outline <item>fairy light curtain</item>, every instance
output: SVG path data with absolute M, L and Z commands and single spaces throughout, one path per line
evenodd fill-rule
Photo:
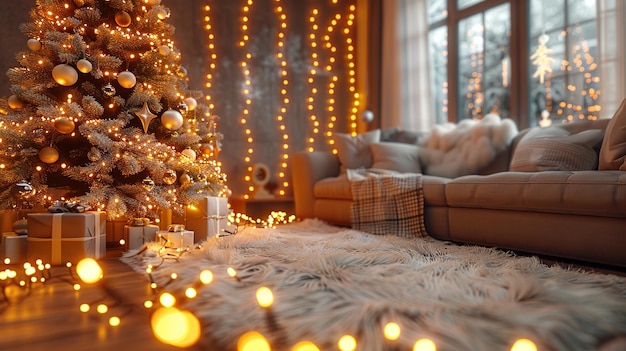
M 360 105 L 356 71 L 356 0 L 320 0 L 303 2 L 298 0 L 249 0 L 231 1 L 207 0 L 204 6 L 204 25 L 206 33 L 208 62 L 205 88 L 208 103 L 214 114 L 220 117 L 219 126 L 224 135 L 221 153 L 224 169 L 228 174 L 233 194 L 251 198 L 257 190 L 251 173 L 258 163 L 267 165 L 271 174 L 270 189 L 275 197 L 290 196 L 289 154 L 296 151 L 333 151 L 333 133 L 356 131 Z

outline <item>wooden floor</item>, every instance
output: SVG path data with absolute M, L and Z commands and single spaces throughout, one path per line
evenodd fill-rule
M 119 260 L 121 249 L 107 249 L 107 258 L 100 260 L 105 273 L 105 282 L 112 294 L 105 294 L 101 287 L 85 285 L 78 291 L 73 290 L 71 275 L 66 267 L 53 267 L 52 278 L 45 283 L 36 285 L 30 294 L 17 302 L 8 303 L 4 301 L 0 302 L 0 351 L 18 351 L 93 350 L 140 351 L 145 350 L 156 351 L 181 350 L 175 347 L 166 345 L 158 341 L 151 331 L 149 310 L 143 308 L 143 302 L 153 297 L 151 293 L 146 279 Z M 105 315 L 96 313 L 95 307 L 88 313 L 79 312 L 79 306 L 84 303 L 95 303 L 104 302 L 112 307 Z M 584 266 L 576 266 L 586 270 L 622 275 L 626 275 L 626 271 Z M 207 340 L 203 340 L 192 348 L 196 350 L 208 350 L 212 349 Z M 108 325 L 108 318 L 113 315 L 121 317 L 121 324 L 116 327 Z M 111 306 L 116 301 L 109 296 L 114 294 L 122 304 L 117 306 Z M 572 265 L 567 263 L 545 260 L 547 264 Z M 7 295 L 15 296 L 16 287 L 8 290 Z M 106 301 L 98 301 L 105 297 Z
M 104 283 L 117 298 L 112 298 L 103 291 L 102 287 L 83 284 L 78 292 L 74 290 L 69 270 L 64 267 L 52 267 L 52 277 L 44 284 L 36 284 L 29 295 L 9 304 L 4 299 L 0 304 L 0 351 L 71 350 L 115 350 L 120 351 L 131 350 L 135 351 L 148 350 L 154 351 L 181 350 L 175 347 L 166 345 L 158 341 L 151 331 L 149 311 L 143 307 L 143 302 L 152 297 L 146 279 L 119 260 L 121 249 L 107 249 L 107 258 L 99 260 L 105 273 Z M 99 302 L 111 306 L 106 314 L 100 314 L 94 309 Z M 108 321 L 111 316 L 120 316 L 121 324 L 115 327 L 109 325 Z M 79 307 L 82 303 L 94 304 L 93 308 L 87 313 L 80 312 Z M 7 291 L 7 295 L 14 297 L 21 289 L 14 286 Z M 118 298 L 122 304 L 113 306 Z

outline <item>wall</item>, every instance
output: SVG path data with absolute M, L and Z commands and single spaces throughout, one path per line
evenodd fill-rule
M 244 1 L 202 0 L 161 0 L 171 11 L 169 22 L 176 28 L 175 43 L 182 53 L 182 62 L 188 72 L 190 86 L 210 96 L 215 106 L 213 113 L 221 117 L 217 129 L 225 135 L 220 160 L 229 179 L 228 184 L 236 195 L 251 193 L 243 177 L 250 174 L 249 167 L 258 162 L 268 164 L 274 182 L 289 195 L 290 187 L 282 188 L 283 182 L 290 182 L 289 169 L 283 167 L 285 154 L 305 149 L 326 150 L 332 148 L 328 144 L 331 133 L 355 131 L 356 117 L 365 106 L 354 106 L 357 99 L 349 88 L 363 90 L 355 83 L 349 83 L 350 60 L 346 59 L 348 45 L 356 46 L 356 40 L 347 45 L 347 38 L 357 35 L 354 23 L 349 34 L 342 33 L 350 6 L 358 0 L 340 0 L 338 5 L 329 0 L 282 0 L 281 5 L 286 18 L 284 53 L 288 85 L 283 87 L 280 62 L 275 56 L 279 50 L 276 37 L 280 23 L 275 11 L 277 0 L 255 0 L 250 9 L 250 39 L 244 48 L 237 46 L 242 34 L 240 23 Z M 5 72 L 16 65 L 15 54 L 25 49 L 26 39 L 19 31 L 18 24 L 31 20 L 28 13 L 35 5 L 35 0 L 2 0 L 0 4 L 0 13 L 4 14 L 4 21 L 0 22 L 0 71 Z M 332 45 L 337 49 L 337 59 L 330 71 L 319 70 L 330 61 L 330 51 L 322 46 L 324 34 L 328 34 Z M 249 62 L 252 89 L 248 96 L 243 96 L 244 78 L 240 63 L 245 60 Z M 218 54 L 211 89 L 205 86 L 212 52 Z M 208 32 L 204 28 L 206 15 L 209 15 L 215 38 L 215 50 L 209 50 Z M 9 86 L 5 75 L 0 73 L 0 95 L 9 96 Z M 313 62 L 311 55 L 315 50 L 321 63 L 316 75 L 312 76 Z M 314 30 L 309 20 L 314 8 L 318 9 L 317 20 L 320 28 Z M 340 22 L 332 33 L 328 31 L 329 24 L 340 13 Z M 332 94 L 328 87 L 333 75 L 340 77 Z M 285 109 L 282 120 L 278 119 L 280 107 Z M 205 4 L 211 4 L 211 12 L 205 10 Z M 312 40 L 320 44 L 315 48 L 311 46 Z M 249 110 L 249 116 L 242 115 L 245 108 Z M 245 59 L 246 52 L 251 54 L 251 59 Z M 351 115 L 355 125 L 348 124 Z M 316 33 L 315 39 L 311 40 L 310 33 Z M 280 94 L 281 88 L 286 88 L 286 93 Z M 241 117 L 246 117 L 246 123 L 242 124 Z M 245 157 L 250 157 L 250 161 L 245 163 Z

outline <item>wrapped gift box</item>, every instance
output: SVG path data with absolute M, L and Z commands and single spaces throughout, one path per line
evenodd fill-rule
M 202 199 L 198 205 L 190 206 L 186 208 L 186 213 L 185 227 L 190 230 L 194 231 L 195 235 L 194 241 L 197 243 L 215 235 L 222 233 L 222 229 L 226 229 L 228 225 L 228 216 L 229 212 L 228 205 L 228 199 L 224 197 L 217 197 L 207 196 Z
M 64 264 L 68 262 L 76 263 L 83 258 L 88 257 L 99 259 L 106 255 L 106 212 L 89 211 L 81 213 L 36 213 L 28 214 L 28 243 L 27 256 L 29 260 L 42 259 L 46 262 L 53 264 Z
M 3 232 L 2 235 L 2 257 L 10 259 L 11 263 L 22 263 L 26 262 L 27 258 L 27 235 L 19 235 L 13 232 Z
M 178 226 L 178 229 L 166 231 L 156 231 L 157 239 L 163 242 L 163 239 L 170 241 L 168 247 L 173 248 L 183 248 L 192 247 L 194 244 L 194 232 L 189 230 L 184 229 L 184 225 L 178 225 L 174 224 L 169 227 Z
M 160 230 L 159 226 L 151 224 L 140 226 L 136 226 L 126 225 L 124 228 L 124 238 L 125 242 L 124 246 L 124 250 L 128 250 L 139 249 L 144 243 L 151 242 L 156 240 L 156 233 Z

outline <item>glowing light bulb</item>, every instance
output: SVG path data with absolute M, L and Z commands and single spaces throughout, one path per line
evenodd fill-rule
M 340 351 L 354 351 L 356 348 L 357 344 L 356 340 L 353 336 L 349 335 L 344 335 L 339 339 L 338 343 L 338 347 Z
M 301 341 L 294 345 L 292 349 L 294 351 L 320 351 L 318 347 L 313 343 L 309 341 Z
M 256 294 L 257 301 L 260 307 L 265 308 L 271 307 L 274 301 L 274 297 L 272 292 L 269 288 L 265 287 L 259 287 L 261 288 L 257 289 Z
M 103 275 L 103 270 L 94 258 L 83 258 L 76 266 L 76 271 L 80 279 L 85 283 L 90 284 L 95 283 L 102 279 Z
M 413 351 L 436 351 L 437 349 L 436 344 L 431 340 L 427 338 L 423 338 L 416 341 L 413 348 Z
M 152 315 L 151 324 L 153 332 L 159 341 L 171 345 L 183 348 L 192 346 L 199 340 L 201 333 L 200 321 L 190 312 L 177 309 L 173 307 L 165 307 L 158 310 Z
M 400 327 L 397 323 L 393 322 L 388 322 L 384 327 L 384 331 L 383 329 L 384 334 L 387 339 L 392 341 L 397 340 L 400 336 L 401 332 L 401 328 Z
M 522 338 L 515 341 L 510 350 L 511 351 L 538 351 L 537 347 L 534 342 L 530 341 L 532 340 Z
M 237 344 L 237 351 L 271 351 L 270 345 L 266 338 L 261 334 L 255 331 L 251 331 L 246 333 L 239 338 Z

